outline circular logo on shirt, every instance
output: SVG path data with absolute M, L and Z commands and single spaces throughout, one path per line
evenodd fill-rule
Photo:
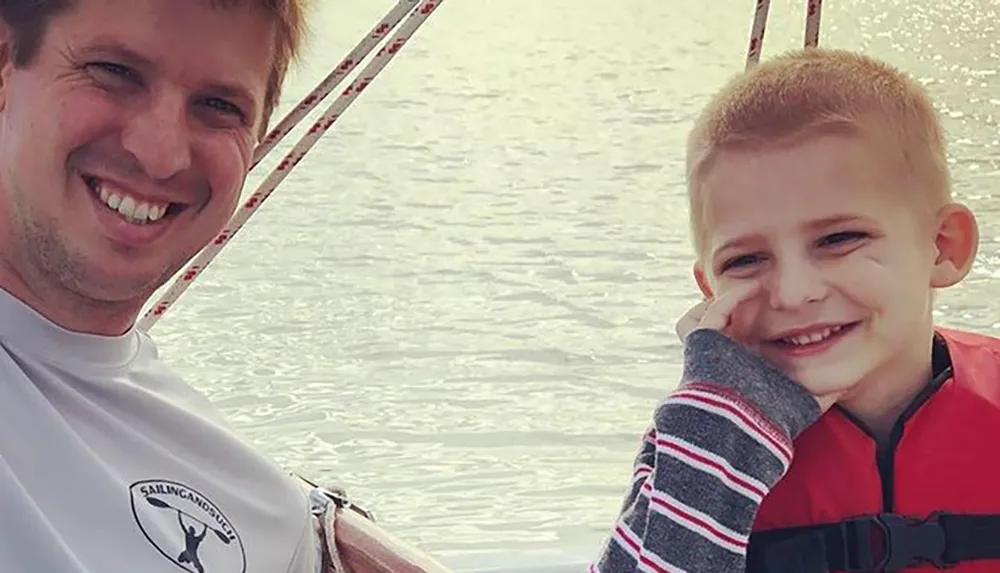
M 166 558 L 184 570 L 193 573 L 246 573 L 246 555 L 241 538 L 225 515 L 211 500 L 192 488 L 177 482 L 165 480 L 145 480 L 134 483 L 129 489 L 133 514 L 146 539 Z

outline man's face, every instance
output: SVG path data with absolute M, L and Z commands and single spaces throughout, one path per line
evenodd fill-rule
M 76 6 L 52 19 L 34 61 L 19 69 L 8 58 L 0 68 L 0 265 L 5 283 L 14 275 L 39 302 L 69 299 L 127 308 L 133 319 L 149 296 L 220 231 L 235 210 L 261 122 L 266 88 L 272 62 L 272 25 L 249 8 L 219 9 L 204 0 L 76 0 Z

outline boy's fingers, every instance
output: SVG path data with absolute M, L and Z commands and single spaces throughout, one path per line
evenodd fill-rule
M 704 300 L 693 307 L 679 319 L 675 327 L 675 331 L 679 339 L 684 342 L 688 334 L 699 326 L 710 304 L 710 300 Z
M 737 308 L 757 295 L 760 291 L 760 284 L 755 281 L 737 287 L 726 292 L 709 305 L 701 321 L 701 327 L 722 331 L 731 326 L 732 322 L 732 317 Z
M 676 324 L 675 331 L 679 339 L 683 342 L 692 331 L 699 328 L 705 328 L 719 331 L 728 335 L 739 334 L 724 332 L 733 326 L 732 316 L 737 308 L 760 292 L 760 283 L 748 283 L 728 291 L 717 299 L 707 299 L 691 308 Z

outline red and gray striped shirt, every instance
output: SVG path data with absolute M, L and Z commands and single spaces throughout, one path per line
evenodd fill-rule
M 765 496 L 789 469 L 793 454 L 792 440 L 821 415 L 817 401 L 801 386 L 756 355 L 720 333 L 705 329 L 692 332 L 687 339 L 682 384 L 656 408 L 653 424 L 644 437 L 634 467 L 632 482 L 621 513 L 599 560 L 590 566 L 590 573 L 731 573 L 745 570 L 748 540 L 757 511 Z

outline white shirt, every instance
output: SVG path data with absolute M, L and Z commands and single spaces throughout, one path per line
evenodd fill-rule
M 315 535 L 306 498 L 290 476 L 237 439 L 213 407 L 160 361 L 150 337 L 136 330 L 116 338 L 72 333 L 49 321 L 0 288 L 0 572 L 11 573 L 314 573 L 316 567 Z

